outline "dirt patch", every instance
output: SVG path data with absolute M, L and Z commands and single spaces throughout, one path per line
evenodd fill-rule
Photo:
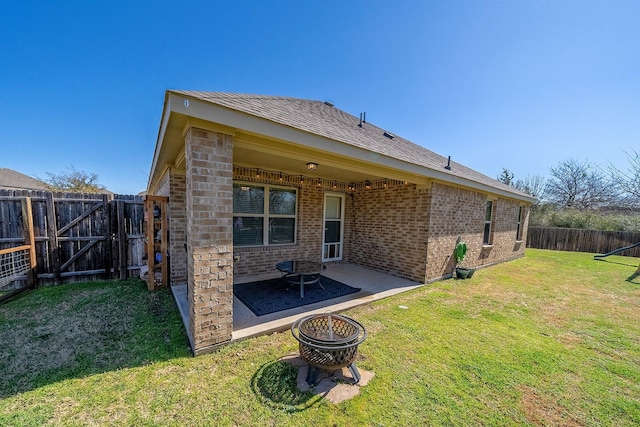
M 541 426 L 556 425 L 560 425 L 570 427 L 575 427 L 585 425 L 571 415 L 571 411 L 560 405 L 550 397 L 540 395 L 535 389 L 528 387 L 520 387 L 521 397 L 520 402 L 527 418 L 532 424 Z
M 559 335 L 557 338 L 558 341 L 563 344 L 567 346 L 572 348 L 573 347 L 584 342 L 584 341 L 581 337 L 570 332 L 567 332 L 567 333 Z

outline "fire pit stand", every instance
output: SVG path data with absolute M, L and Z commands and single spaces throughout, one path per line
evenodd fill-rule
M 362 324 L 349 317 L 329 313 L 320 315 L 313 315 L 301 318 L 294 322 L 291 328 L 292 334 L 299 342 L 299 349 L 301 357 L 308 363 L 309 367 L 306 379 L 307 383 L 311 385 L 316 384 L 318 375 L 320 370 L 332 371 L 348 367 L 353 377 L 355 383 L 359 382 L 361 377 L 355 362 L 358 347 L 366 338 L 366 330 Z

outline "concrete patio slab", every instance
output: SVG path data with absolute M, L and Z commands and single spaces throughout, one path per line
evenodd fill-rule
M 313 314 L 320 314 L 328 312 L 340 312 L 348 309 L 393 295 L 411 290 L 424 285 L 419 283 L 378 272 L 359 266 L 348 264 L 329 264 L 323 275 L 353 287 L 362 288 L 359 292 L 334 299 L 261 316 L 257 316 L 234 296 L 232 341 L 286 330 L 300 317 Z M 193 348 L 192 338 L 189 332 L 189 315 L 186 285 L 175 285 L 171 287 Z M 234 284 L 248 283 L 253 281 L 281 277 L 275 270 L 273 274 L 250 276 L 234 277 Z

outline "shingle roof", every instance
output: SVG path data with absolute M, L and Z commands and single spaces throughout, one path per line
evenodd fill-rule
M 11 169 L 4 168 L 0 168 L 0 188 L 20 189 L 37 190 L 43 190 L 47 188 L 45 183 L 39 180 Z
M 187 96 L 245 113 L 283 125 L 355 146 L 367 150 L 444 173 L 444 174 L 469 180 L 521 196 L 532 197 L 459 163 L 451 161 L 451 170 L 445 169 L 448 159 L 434 152 L 394 134 L 392 139 L 383 134 L 388 131 L 368 123 L 358 126 L 360 119 L 322 101 L 318 101 L 286 97 L 218 92 L 210 92 L 171 90 L 172 93 Z

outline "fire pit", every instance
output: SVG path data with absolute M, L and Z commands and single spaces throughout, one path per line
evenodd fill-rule
M 293 323 L 291 328 L 292 334 L 299 342 L 299 351 L 301 356 L 309 365 L 308 373 L 306 380 L 308 384 L 316 384 L 318 374 L 320 369 L 331 371 L 348 367 L 353 377 L 355 383 L 359 382 L 361 377 L 357 369 L 355 361 L 358 346 L 366 339 L 366 330 L 363 325 L 351 318 L 344 316 L 329 313 L 320 315 L 313 315 L 302 318 Z

